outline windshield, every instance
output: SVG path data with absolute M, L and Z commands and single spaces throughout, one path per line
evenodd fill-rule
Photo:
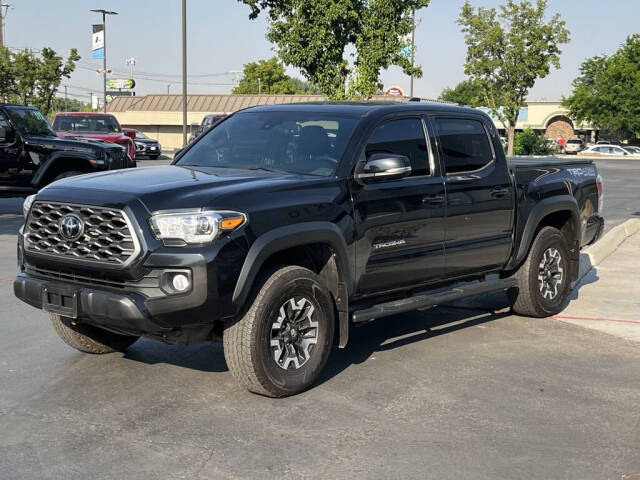
M 55 117 L 53 128 L 58 131 L 85 133 L 112 133 L 121 131 L 120 127 L 114 117 L 107 115 L 88 115 L 84 116 L 78 115 L 63 115 Z
M 360 118 L 341 115 L 335 115 L 307 112 L 293 112 L 274 111 L 270 112 L 245 112 L 234 115 L 214 127 L 178 160 L 177 165 L 277 170 L 296 173 L 329 176 L 333 174 L 357 123 Z
M 138 130 L 135 130 L 136 134 L 136 138 L 144 139 L 148 139 L 148 137 L 142 132 Z
M 9 115 L 14 123 L 21 132 L 26 135 L 36 135 L 55 136 L 55 133 L 44 116 L 39 110 L 15 107 L 7 108 Z

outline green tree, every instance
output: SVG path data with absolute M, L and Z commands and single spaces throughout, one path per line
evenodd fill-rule
M 0 101 L 8 101 L 10 94 L 15 91 L 15 80 L 13 74 L 13 70 L 11 54 L 9 49 L 5 47 L 0 47 Z
M 473 107 L 485 106 L 485 99 L 482 85 L 477 81 L 468 79 L 463 81 L 453 88 L 445 88 L 438 98 L 441 100 L 456 103 L 462 105 L 467 105 Z
M 405 74 L 420 77 L 422 73 L 421 67 L 412 65 L 407 51 L 408 39 L 413 27 L 412 11 L 429 6 L 429 0 L 238 0 L 252 7 L 250 17 L 254 19 L 263 11 L 267 13 L 270 22 L 267 39 L 277 45 L 279 57 L 287 64 L 299 68 L 305 77 L 330 99 L 357 98 L 369 98 L 381 89 L 380 71 L 394 65 L 401 67 Z M 353 49 L 353 65 L 346 58 L 348 49 Z
M 467 50 L 465 73 L 482 85 L 486 105 L 503 124 L 508 135 L 508 154 L 512 156 L 515 128 L 519 112 L 524 105 L 529 91 L 534 85 L 537 79 L 547 77 L 552 67 L 559 68 L 560 46 L 569 42 L 570 34 L 559 14 L 554 15 L 546 22 L 547 0 L 536 0 L 535 4 L 527 0 L 520 1 L 508 0 L 497 9 L 480 7 L 476 9 L 467 0 L 463 6 L 458 21 L 465 35 Z
M 306 93 L 311 91 L 311 87 L 301 80 L 293 78 L 287 75 L 283 64 L 278 61 L 276 57 L 266 60 L 262 60 L 245 64 L 243 70 L 243 77 L 237 86 L 233 89 L 232 93 L 237 94 L 257 94 L 261 92 L 264 94 L 283 94 Z
M 29 49 L 14 53 L 5 48 L 0 49 L 0 97 L 11 102 L 35 106 L 41 109 L 46 116 L 49 112 L 56 92 L 60 85 L 63 78 L 69 78 L 75 68 L 75 64 L 80 58 L 76 49 L 71 49 L 68 58 L 64 60 L 48 47 L 43 47 L 40 56 L 34 55 Z
M 617 133 L 612 136 L 627 138 L 640 136 L 640 33 L 627 38 L 626 42 L 611 56 L 598 56 L 586 59 L 582 64 L 579 76 L 574 80 L 572 94 L 563 101 L 564 105 L 578 122 L 587 121 L 599 129 Z
M 52 120 L 56 113 L 61 112 L 69 111 L 78 112 L 92 112 L 91 104 L 75 99 L 67 99 L 59 97 L 53 97 L 50 110 L 48 114 L 49 120 Z
M 41 56 L 37 76 L 36 86 L 37 94 L 33 101 L 34 105 L 38 107 L 47 116 L 51 109 L 52 101 L 60 85 L 63 78 L 70 78 L 71 74 L 75 69 L 75 63 L 81 59 L 76 50 L 72 48 L 65 62 L 52 48 L 44 47 L 41 52 Z

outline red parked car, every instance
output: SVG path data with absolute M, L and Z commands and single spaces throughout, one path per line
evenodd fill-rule
M 112 114 L 77 112 L 63 112 L 55 115 L 53 122 L 53 128 L 59 137 L 79 137 L 102 140 L 119 144 L 125 148 L 132 160 L 135 156 L 135 145 L 133 141 L 135 137 L 135 131 L 122 128 L 116 118 Z

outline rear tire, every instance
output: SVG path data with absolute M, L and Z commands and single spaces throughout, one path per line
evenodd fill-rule
M 116 352 L 123 352 L 140 338 L 137 336 L 127 336 L 114 333 L 89 325 L 81 323 L 72 323 L 72 319 L 55 314 L 50 314 L 52 324 L 54 329 L 60 338 L 68 345 L 82 352 L 94 354 L 102 354 Z
M 566 238 L 558 229 L 551 227 L 543 227 L 535 238 L 525 262 L 515 274 L 519 286 L 509 291 L 509 295 L 513 305 L 513 311 L 520 315 L 542 318 L 554 315 L 562 310 L 569 293 L 570 282 L 569 275 L 569 254 Z
M 267 273 L 264 277 L 250 307 L 243 316 L 226 326 L 223 337 L 225 359 L 230 370 L 236 380 L 252 392 L 271 397 L 283 397 L 299 393 L 313 384 L 326 364 L 332 347 L 335 321 L 334 304 L 330 293 L 320 282 L 318 276 L 308 269 L 296 266 L 287 266 Z

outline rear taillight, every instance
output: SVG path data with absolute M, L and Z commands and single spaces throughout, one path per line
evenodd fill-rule
M 597 189 L 598 193 L 598 212 L 601 213 L 603 212 L 603 202 L 604 198 L 603 189 L 603 180 L 602 176 L 598 174 L 596 180 Z

